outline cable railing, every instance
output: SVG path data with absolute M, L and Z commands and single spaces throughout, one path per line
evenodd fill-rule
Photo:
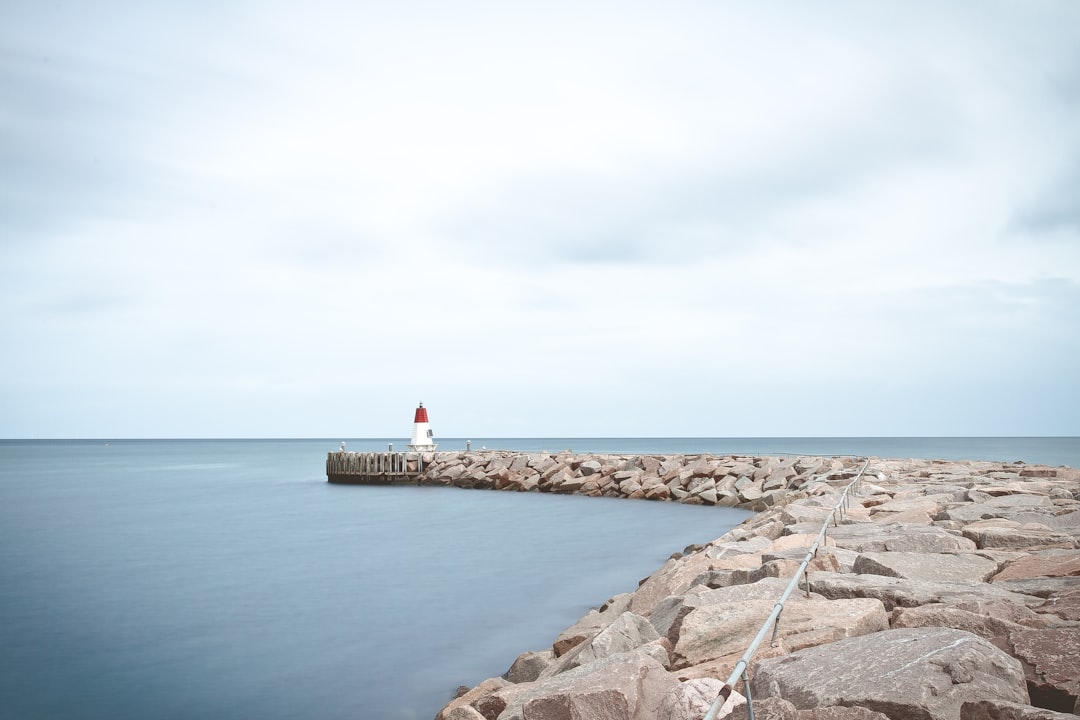
M 858 486 L 871 460 L 867 458 L 852 481 L 843 489 L 840 499 L 825 518 L 822 527 L 799 567 L 746 651 L 737 663 L 720 692 L 705 715 L 703 720 L 714 720 L 721 708 L 730 697 L 736 683 L 741 679 L 743 683 L 743 694 L 747 701 L 748 720 L 754 720 L 753 708 L 748 671 L 750 661 L 772 626 L 772 638 L 769 643 L 774 644 L 779 632 L 780 617 L 785 603 L 791 594 L 798 586 L 800 577 L 805 578 L 807 598 L 811 594 L 807 568 L 826 536 L 830 521 L 837 527 L 849 505 L 849 495 L 858 493 Z

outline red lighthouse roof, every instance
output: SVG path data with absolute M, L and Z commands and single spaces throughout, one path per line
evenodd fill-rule
M 418 408 L 416 409 L 414 419 L 414 423 L 425 423 L 429 422 L 427 411 L 424 407 L 422 403 L 420 403 Z

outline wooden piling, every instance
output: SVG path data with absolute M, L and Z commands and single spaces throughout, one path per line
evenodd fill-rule
M 422 472 L 423 462 L 419 453 L 394 452 L 349 452 L 338 451 L 328 453 L 326 464 L 327 481 L 331 483 L 350 484 L 390 484 L 398 482 L 405 482 L 417 476 Z

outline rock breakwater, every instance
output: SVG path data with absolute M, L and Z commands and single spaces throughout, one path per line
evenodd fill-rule
M 504 451 L 481 451 L 453 453 L 427 453 L 422 458 L 423 471 L 413 479 L 420 484 L 440 484 L 468 488 L 526 492 L 530 491 L 666 501 L 742 508 L 760 511 L 785 502 L 791 493 L 809 492 L 819 485 L 851 480 L 862 462 L 852 458 L 719 456 L 701 455 L 617 455 L 558 453 L 520 453 Z
M 871 459 L 858 491 L 829 525 L 825 541 L 806 569 L 807 588 L 789 596 L 772 641 L 760 645 L 748 673 L 755 717 L 791 720 L 1028 720 L 1076 717 L 1080 704 L 1080 470 L 1018 464 Z M 723 536 L 676 554 L 632 591 L 608 599 L 553 639 L 552 646 L 522 653 L 503 675 L 462 690 L 437 716 L 437 720 L 557 720 L 594 717 L 612 720 L 701 720 L 786 587 L 862 461 L 849 459 L 682 456 L 576 456 L 571 454 L 465 453 L 428 458 L 421 482 L 507 490 L 565 492 L 746 507 L 758 513 Z M 736 691 L 719 715 L 746 718 L 744 698 Z

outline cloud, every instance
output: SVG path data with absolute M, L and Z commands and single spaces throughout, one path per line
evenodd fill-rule
M 1021 241 L 1072 241 L 1080 230 L 1080 204 L 1075 199 L 1080 196 L 1080 161 L 1074 160 L 1067 171 L 1056 177 L 1052 177 L 1041 189 L 1037 196 L 1017 209 L 1016 213 L 1009 227 L 1010 232 L 1018 236 Z
M 1080 242 L 1075 205 L 1080 147 L 1073 3 L 1028 7 L 939 4 L 736 7 L 692 3 L 676 8 L 596 2 L 525 8 L 478 2 L 454 7 L 413 1 L 380 8 L 335 3 L 156 6 L 112 1 L 91 7 L 10 2 L 0 13 L 0 218 L 0 332 L 9 351 L 0 360 L 0 399 L 9 408 L 0 435 L 295 435 L 382 434 L 386 418 L 422 398 L 443 414 L 442 434 L 1010 434 L 1080 432 L 1059 401 L 1080 399 L 1067 359 L 1076 355 Z

